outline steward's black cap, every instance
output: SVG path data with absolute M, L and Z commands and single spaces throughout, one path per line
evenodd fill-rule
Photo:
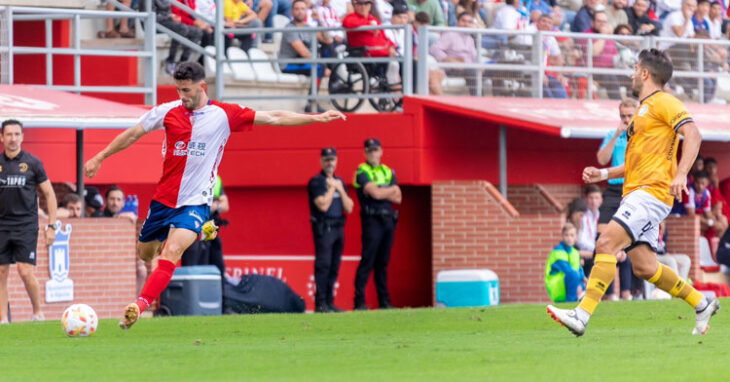
M 364 145 L 365 149 L 377 148 L 381 147 L 381 145 L 380 141 L 376 138 L 367 138 L 369 139 L 365 140 Z
M 332 158 L 337 157 L 337 150 L 333 147 L 326 147 L 321 150 L 321 157 L 323 157 Z

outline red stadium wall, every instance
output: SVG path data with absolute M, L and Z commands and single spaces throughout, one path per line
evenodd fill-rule
M 49 279 L 48 250 L 44 243 L 44 235 L 40 233 L 37 251 L 37 267 L 35 271 L 41 293 L 42 308 L 47 320 L 60 319 L 62 313 L 69 304 L 76 303 L 85 303 L 92 306 L 100 318 L 118 318 L 120 309 L 136 297 L 135 244 L 135 228 L 127 219 L 62 219 L 64 226 L 71 223 L 72 229 L 70 244 L 69 277 L 74 283 L 74 300 L 67 302 L 45 303 L 45 283 Z M 9 299 L 13 321 L 25 321 L 30 320 L 32 313 L 31 305 L 23 284 L 19 277 L 15 266 L 11 266 L 9 280 Z

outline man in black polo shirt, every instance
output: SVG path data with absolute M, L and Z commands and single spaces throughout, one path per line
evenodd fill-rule
M 323 313 L 330 312 L 341 312 L 333 303 L 333 289 L 338 275 L 344 243 L 344 232 L 345 214 L 351 213 L 354 203 L 347 193 L 346 187 L 342 179 L 334 174 L 337 164 L 337 156 L 336 149 L 328 147 L 321 150 L 321 159 L 322 171 L 310 179 L 308 186 L 308 191 L 312 228 L 315 246 L 315 282 L 316 286 L 315 303 L 315 311 Z
M 30 297 L 33 309 L 32 320 L 42 320 L 39 283 L 33 274 L 36 262 L 36 251 L 38 236 L 38 201 L 37 190 L 39 186 L 47 201 L 49 222 L 55 222 L 57 202 L 53 189 L 40 160 L 28 153 L 21 150 L 23 135 L 23 126 L 18 120 L 7 120 L 2 123 L 1 141 L 4 147 L 3 155 L 0 155 L 0 323 L 8 323 L 8 293 L 7 284 L 10 264 L 17 263 L 18 272 Z M 46 245 L 51 245 L 55 239 L 55 232 L 51 223 L 44 227 L 45 233 Z

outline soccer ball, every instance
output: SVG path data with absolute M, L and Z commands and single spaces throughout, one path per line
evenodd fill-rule
M 89 306 L 85 304 L 75 304 L 68 307 L 64 312 L 61 319 L 62 326 L 65 333 L 70 337 L 88 337 L 95 333 L 98 323 L 98 319 L 94 310 Z

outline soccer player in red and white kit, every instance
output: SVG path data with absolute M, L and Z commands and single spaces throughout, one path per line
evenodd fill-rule
M 250 130 L 253 125 L 291 126 L 315 123 L 325 123 L 346 118 L 341 112 L 332 111 L 314 115 L 299 114 L 286 111 L 256 111 L 234 104 L 224 103 L 209 99 L 206 93 L 205 73 L 203 67 L 193 62 L 186 62 L 175 68 L 174 77 L 180 100 L 159 105 L 143 115 L 138 124 L 122 132 L 104 149 L 86 163 L 84 169 L 86 176 L 92 178 L 98 172 L 103 161 L 112 155 L 125 149 L 149 132 L 165 128 L 163 173 L 155 192 L 137 244 L 137 254 L 144 261 L 150 261 L 160 252 L 160 258 L 158 266 L 147 280 L 139 298 L 125 308 L 124 316 L 120 322 L 120 328 L 128 329 L 168 285 L 174 270 L 183 253 L 199 236 L 203 225 L 208 219 L 213 196 L 213 187 L 226 142 L 232 132 Z

